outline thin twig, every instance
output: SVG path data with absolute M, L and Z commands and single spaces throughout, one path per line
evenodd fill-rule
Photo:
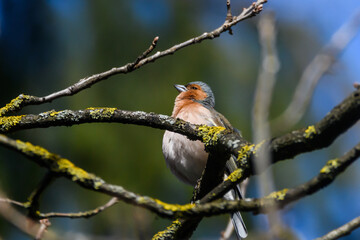
M 9 203 L 20 207 L 27 208 L 27 203 L 24 203 L 17 201 L 7 198 L 1 198 L 0 196 L 0 204 L 3 203 Z
M 18 206 L 25 207 L 27 207 L 25 205 L 21 204 L 19 204 L 19 202 L 6 198 L 0 190 L 1 201 L 2 200 L 0 203 L 0 214 L 3 217 L 10 223 L 22 232 L 32 237 L 36 237 L 36 236 L 39 231 L 41 227 L 39 223 L 30 218 L 27 217 L 21 213 L 11 206 L 11 204 L 14 204 Z M 46 236 L 47 236 L 47 239 L 58 239 L 54 233 L 52 232 L 48 232 Z
M 231 11 L 231 5 L 230 0 L 227 0 L 226 3 L 227 9 L 226 22 L 230 22 L 234 19 L 233 18 Z M 232 29 L 230 27 L 228 31 L 230 35 L 233 35 Z
M 305 69 L 301 76 L 292 99 L 285 111 L 280 116 L 273 120 L 272 124 L 275 129 L 280 132 L 285 132 L 297 123 L 298 123 L 303 116 L 309 104 L 316 86 L 319 81 L 324 75 L 332 67 L 336 60 L 357 34 L 360 28 L 360 10 L 334 34 L 328 44 L 323 47 Z
M 107 79 L 113 75 L 129 73 L 147 64 L 155 61 L 163 57 L 173 54 L 179 50 L 194 44 L 198 44 L 204 40 L 210 40 L 219 37 L 223 32 L 228 31 L 231 27 L 244 20 L 253 17 L 262 11 L 263 5 L 268 0 L 258 0 L 249 6 L 250 7 L 244 9 L 239 15 L 232 18 L 232 21 L 226 21 L 218 28 L 210 32 L 206 32 L 199 36 L 190 39 L 184 42 L 175 45 L 163 51 L 160 51 L 150 56 L 147 56 L 154 50 L 159 37 L 155 37 L 150 47 L 133 62 L 127 64 L 121 67 L 115 67 L 107 71 L 83 78 L 76 83 L 62 90 L 50 94 L 46 96 L 40 97 L 30 96 L 21 94 L 16 99 L 17 101 L 10 103 L 6 106 L 0 109 L 0 116 L 10 112 L 18 111 L 25 106 L 30 105 L 41 104 L 46 102 L 50 102 L 58 98 L 66 96 L 71 96 L 91 86 L 100 81 Z
M 48 213 L 40 213 L 39 212 L 38 217 L 43 218 L 57 218 L 61 217 L 70 218 L 88 218 L 96 215 L 100 213 L 106 209 L 114 205 L 119 202 L 118 198 L 117 197 L 113 197 L 105 204 L 97 208 L 85 212 L 71 213 L 58 213 L 54 212 Z
M 338 228 L 333 230 L 325 235 L 314 240 L 333 240 L 338 239 L 344 236 L 348 235 L 353 231 L 358 228 L 360 228 L 360 217 L 358 217 Z
M 44 235 L 47 230 L 51 225 L 50 221 L 47 219 L 41 219 L 40 222 L 40 227 L 36 235 L 35 240 L 39 240 L 43 238 Z
M 40 197 L 41 195 L 44 191 L 52 182 L 54 178 L 55 177 L 53 173 L 49 171 L 45 175 L 34 191 L 31 194 L 28 198 L 29 204 L 30 202 L 29 209 L 29 215 L 32 217 L 36 218 L 39 210 L 39 204 Z

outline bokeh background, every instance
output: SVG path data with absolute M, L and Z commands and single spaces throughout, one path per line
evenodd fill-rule
M 132 61 L 147 48 L 155 36 L 160 37 L 156 51 L 164 50 L 173 45 L 216 28 L 223 23 L 226 12 L 225 1 L 156 0 L 106 1 L 63 0 L 0 0 L 0 106 L 4 105 L 21 93 L 43 96 L 71 85 L 80 79 Z M 251 140 L 251 111 L 260 61 L 260 53 L 257 28 L 258 16 L 234 26 L 232 36 L 226 33 L 219 38 L 189 47 L 146 66 L 130 74 L 115 76 L 71 97 L 65 97 L 43 105 L 27 107 L 21 113 L 38 113 L 49 110 L 82 109 L 89 107 L 116 107 L 122 109 L 171 114 L 174 99 L 177 93 L 172 85 L 176 83 L 184 84 L 196 80 L 206 81 L 212 88 L 216 97 L 216 108 L 228 118 L 233 125 L 240 129 L 246 139 Z M 110 183 L 121 185 L 130 191 L 157 198 L 170 203 L 186 203 L 191 199 L 192 189 L 177 180 L 166 167 L 161 151 L 162 131 L 145 127 L 115 124 L 86 124 L 78 126 L 28 130 L 10 134 L 9 136 L 31 142 L 69 159 L 79 166 L 100 176 Z M 284 1 L 268 1 L 263 10 L 275 13 L 278 36 L 277 46 L 281 64 L 271 109 L 271 118 L 275 117 L 285 109 L 302 72 L 306 66 L 337 29 L 349 19 L 360 7 L 359 0 L 329 1 L 322 0 Z M 360 215 L 360 163 L 356 162 L 330 186 L 285 208 L 282 212 L 282 218 L 299 239 L 311 239 L 320 236 Z M 91 219 L 52 219 L 51 229 L 66 239 L 148 239 L 155 233 L 171 223 L 143 209 L 120 203 Z M 353 90 L 352 83 L 360 80 L 360 37 L 356 36 L 341 55 L 336 63 L 320 81 L 305 117 L 295 128 L 303 127 L 318 121 Z M 273 167 L 277 189 L 295 186 L 315 176 L 327 160 L 340 156 L 359 142 L 360 132 L 359 125 L 355 125 L 329 148 L 299 156 L 293 161 L 285 161 Z M 0 188 L 12 199 L 24 202 L 46 171 L 18 154 L 0 147 Z M 65 179 L 58 179 L 44 194 L 41 203 L 41 211 L 77 212 L 94 208 L 105 203 L 110 197 L 85 190 Z M 217 239 L 227 223 L 228 215 L 205 219 L 195 233 L 194 239 Z M 259 239 L 268 230 L 265 216 L 243 213 L 250 232 L 250 239 Z M 0 236 L 4 239 L 24 239 L 28 238 L 0 217 Z M 235 15 L 252 2 L 232 0 L 232 10 Z M 256 186 L 252 180 L 248 192 L 249 198 L 258 196 Z M 343 239 L 360 239 L 359 229 Z

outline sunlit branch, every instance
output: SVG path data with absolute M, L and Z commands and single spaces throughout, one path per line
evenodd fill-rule
M 0 118 L 0 131 L 4 132 L 41 127 L 60 126 L 69 126 L 77 124 L 95 122 L 114 122 L 140 125 L 169 130 L 185 135 L 194 140 L 196 139 L 204 141 L 209 148 L 218 146 L 222 146 L 227 152 L 237 156 L 239 167 L 244 169 L 243 175 L 240 181 L 252 174 L 251 155 L 261 150 L 262 144 L 253 145 L 240 137 L 236 134 L 221 130 L 214 127 L 197 126 L 178 119 L 174 119 L 168 116 L 152 113 L 126 111 L 113 108 L 91 108 L 89 109 L 75 111 L 67 110 L 57 112 L 52 111 L 35 115 L 12 116 Z M 302 129 L 297 130 L 271 140 L 269 147 L 273 156 L 273 162 L 289 159 L 299 154 L 311 151 L 329 146 L 337 137 L 348 129 L 360 119 L 360 89 L 357 89 L 338 105 L 321 120 L 315 124 Z
M 351 232 L 360 227 L 360 217 L 358 217 L 338 228 L 333 230 L 325 235 L 321 237 L 314 239 L 317 240 L 333 240 L 338 239 L 345 236 L 350 234 Z
M 17 111 L 28 105 L 43 104 L 41 103 L 50 102 L 58 98 L 66 96 L 71 96 L 85 89 L 90 87 L 96 83 L 118 74 L 124 74 L 129 73 L 147 64 L 155 61 L 163 57 L 174 54 L 176 52 L 181 49 L 201 42 L 205 40 L 210 40 L 219 37 L 223 32 L 230 31 L 231 27 L 244 20 L 252 17 L 261 12 L 264 4 L 268 0 L 258 0 L 252 3 L 248 8 L 244 8 L 242 12 L 238 16 L 234 16 L 230 21 L 226 20 L 220 27 L 210 32 L 206 32 L 199 36 L 190 39 L 184 42 L 175 45 L 166 50 L 157 52 L 150 56 L 148 56 L 156 46 L 159 37 L 155 37 L 150 46 L 146 51 L 136 58 L 136 60 L 121 67 L 115 67 L 107 71 L 100 73 L 81 79 L 76 83 L 64 89 L 42 97 L 38 97 L 20 94 L 16 99 L 16 102 L 9 103 L 6 107 L 0 109 L 0 117 L 7 113 Z

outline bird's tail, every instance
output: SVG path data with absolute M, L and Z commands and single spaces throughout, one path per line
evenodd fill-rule
M 248 234 L 246 227 L 242 218 L 240 212 L 235 212 L 231 214 L 231 219 L 238 238 L 239 239 L 246 238 Z M 226 194 L 224 196 L 225 199 L 230 200 L 240 199 L 242 198 L 240 190 L 240 189 L 237 185 L 237 189 L 235 191 L 235 189 L 230 191 Z
M 238 238 L 239 239 L 246 238 L 248 234 L 246 227 L 242 218 L 240 212 L 235 212 L 231 214 L 231 219 Z M 225 199 L 230 200 L 242 199 L 243 198 L 241 192 L 240 185 L 238 184 L 235 188 L 231 190 L 227 193 L 224 196 Z M 237 168 L 236 161 L 235 163 L 236 158 L 232 155 L 229 160 L 226 163 L 227 174 L 229 174 L 233 172 Z

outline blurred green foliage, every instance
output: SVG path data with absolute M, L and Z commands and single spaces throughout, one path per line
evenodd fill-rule
M 82 78 L 132 61 L 148 47 L 155 36 L 161 37 L 154 52 L 162 50 L 221 25 L 225 16 L 225 4 L 214 4 L 198 11 L 191 1 L 173 1 L 157 3 L 161 8 L 145 9 L 151 4 L 144 1 L 86 1 L 62 2 L 54 1 L 20 1 L 22 5 L 5 1 L 2 4 L 4 18 L 1 36 L 0 76 L 2 83 L 0 102 L 2 106 L 21 93 L 42 96 L 67 87 Z M 257 37 L 257 17 L 241 23 L 233 28 L 234 36 L 224 33 L 220 38 L 189 47 L 126 75 L 117 75 L 73 96 L 56 100 L 52 103 L 25 108 L 22 113 L 37 113 L 54 109 L 83 109 L 89 107 L 116 107 L 122 109 L 171 114 L 174 99 L 177 93 L 171 85 L 177 83 L 182 84 L 197 80 L 205 81 L 211 86 L 216 96 L 217 110 L 221 112 L 240 130 L 247 139 L 251 140 L 251 110 L 260 59 L 260 52 Z M 176 180 L 166 167 L 161 150 L 162 130 L 113 123 L 105 124 L 84 124 L 78 126 L 28 130 L 9 135 L 31 142 L 69 159 L 78 166 L 96 174 L 111 183 L 120 185 L 133 192 L 154 197 L 170 203 L 185 203 L 190 200 L 192 189 Z M 114 239 L 133 238 L 147 239 L 170 223 L 147 211 L 124 203 L 119 204 L 90 219 L 53 219 L 51 229 L 70 239 L 81 234 L 107 236 Z M 301 72 L 320 47 L 316 33 L 297 24 L 278 22 L 278 50 L 282 66 L 276 88 L 270 116 L 276 116 L 285 108 Z M 46 171 L 21 156 L 6 149 L 0 147 L 0 188 L 12 199 L 24 202 Z M 64 179 L 58 179 L 45 193 L 41 202 L 41 211 L 75 212 L 94 208 L 105 203 L 110 197 L 85 190 Z M 275 167 L 276 179 L 280 186 L 291 187 L 303 179 L 297 165 L 290 162 Z M 227 223 L 227 216 L 208 218 L 201 224 L 194 238 L 217 238 Z M 24 238 L 0 217 L 0 235 L 6 239 Z M 321 166 L 334 153 L 329 153 L 316 165 Z M 247 223 L 251 230 L 250 214 L 245 214 Z M 306 121 L 314 122 L 309 113 Z M 204 23 L 204 16 L 212 18 Z M 214 13 L 214 19 L 207 13 Z M 254 189 L 249 194 L 256 194 Z

